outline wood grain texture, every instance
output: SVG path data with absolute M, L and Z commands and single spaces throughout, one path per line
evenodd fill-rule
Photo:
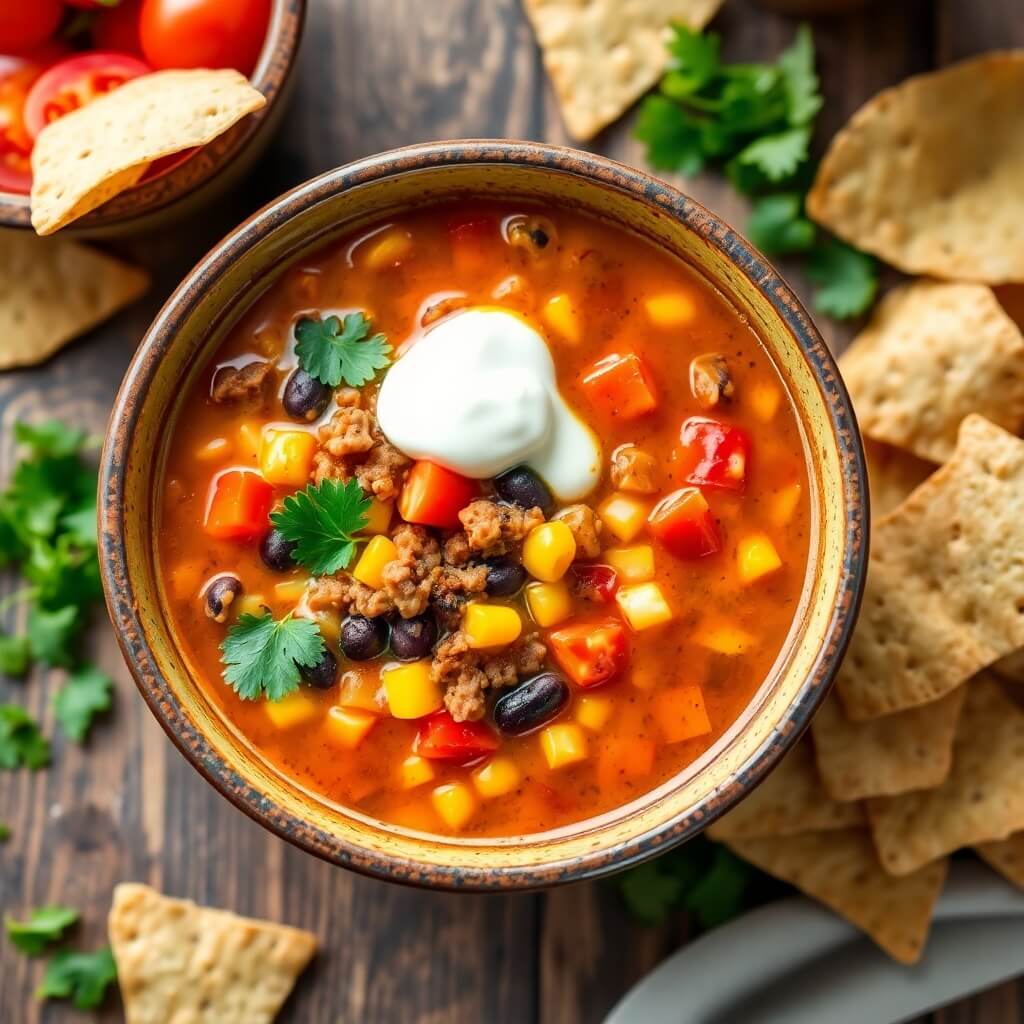
M 82 908 L 85 921 L 72 936 L 82 947 L 100 944 L 112 886 L 122 879 L 144 880 L 176 895 L 309 928 L 320 935 L 324 948 L 281 1018 L 300 1024 L 420 1022 L 427 1024 L 595 1024 L 629 986 L 686 938 L 684 919 L 659 929 L 638 928 L 625 917 L 612 884 L 583 885 L 545 895 L 463 897 L 423 893 L 362 879 L 305 856 L 265 832 L 218 797 L 173 749 L 138 698 L 107 626 L 98 620 L 93 636 L 95 658 L 118 680 L 117 706 L 84 750 L 57 740 L 50 771 L 0 775 L 0 818 L 12 828 L 12 840 L 0 848 L 0 909 L 14 913 L 47 901 L 63 901 Z M 312 0 L 293 107 L 278 140 L 246 186 L 199 220 L 162 236 L 117 247 L 154 270 L 155 285 L 144 301 L 64 352 L 44 368 L 0 376 L 0 476 L 13 464 L 10 426 L 16 419 L 59 415 L 100 432 L 121 376 L 149 320 L 189 266 L 233 224 L 287 187 L 357 156 L 420 140 L 495 135 L 568 142 L 518 0 Z M 1024 44 L 1024 17 L 1019 0 L 882 0 L 866 13 L 814 23 L 827 99 L 821 141 L 873 92 L 910 74 L 990 47 Z M 750 0 L 728 0 L 716 23 L 731 59 L 770 57 L 789 41 L 795 22 L 762 13 Z M 31 999 L 42 965 L 19 956 L 0 943 L 0 1020 L 7 1024 L 53 1024 L 87 1019 L 60 1006 L 40 1007 Z M 1020 985 L 1007 985 L 925 1018 L 932 1024 L 1008 1024 L 1024 1020 Z M 62 678 L 51 672 L 22 682 L 0 681 L 0 699 L 22 702 L 52 730 L 51 698 Z M 685 186 L 692 195 L 743 228 L 745 206 L 717 177 L 705 175 Z M 627 162 L 643 163 L 628 117 L 596 139 L 595 149 Z M 823 321 L 828 340 L 838 350 L 852 332 Z M 97 1019 L 109 1023 L 122 1018 L 113 1000 Z M 807 292 L 794 267 L 784 266 L 799 291 Z

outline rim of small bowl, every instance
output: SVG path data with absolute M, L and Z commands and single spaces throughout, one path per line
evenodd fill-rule
M 433 889 L 476 892 L 538 889 L 613 874 L 692 838 L 758 785 L 800 736 L 829 689 L 846 650 L 861 604 L 868 554 L 868 499 L 863 447 L 850 400 L 833 358 L 802 304 L 762 254 L 721 219 L 671 185 L 640 170 L 591 153 L 539 143 L 504 140 L 458 140 L 408 146 L 358 160 L 303 183 L 265 206 L 214 247 L 179 285 L 149 328 L 124 378 L 113 409 L 101 459 L 98 508 L 101 566 L 107 606 L 126 662 L 139 689 L 159 723 L 197 771 L 226 798 L 265 828 L 305 851 L 368 876 Z M 584 855 L 530 865 L 487 867 L 431 864 L 369 848 L 323 830 L 286 810 L 234 769 L 194 726 L 157 664 L 134 596 L 124 535 L 124 471 L 132 437 L 160 363 L 177 338 L 176 325 L 239 252 L 260 242 L 293 216 L 349 188 L 427 168 L 497 164 L 557 170 L 619 190 L 674 217 L 722 253 L 768 301 L 797 344 L 825 400 L 844 482 L 844 542 L 833 608 L 814 661 L 772 733 L 716 792 L 646 832 Z M 566 828 L 586 828 L 588 818 Z
M 70 225 L 65 232 L 86 231 L 116 227 L 157 212 L 203 187 L 229 167 L 254 140 L 285 91 L 295 64 L 307 7 L 307 0 L 272 0 L 271 13 L 265 41 L 255 68 L 249 79 L 253 86 L 265 96 L 267 102 L 261 109 L 248 115 L 219 137 L 164 174 L 126 190 Z M 0 190 L 0 227 L 31 228 L 30 195 Z

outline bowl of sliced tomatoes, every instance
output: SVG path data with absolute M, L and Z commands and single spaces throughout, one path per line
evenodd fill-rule
M 153 161 L 140 181 L 85 217 L 71 228 L 78 234 L 109 235 L 133 233 L 199 203 L 231 184 L 254 160 L 271 135 L 282 112 L 304 18 L 306 0 L 35 0 L 0 5 L 0 226 L 29 227 L 33 148 L 46 126 L 136 78 L 169 69 L 232 68 L 244 74 L 268 102 L 209 145 Z

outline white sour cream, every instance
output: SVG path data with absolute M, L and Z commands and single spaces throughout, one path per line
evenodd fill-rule
M 376 408 L 379 426 L 390 442 L 410 457 L 430 460 L 470 478 L 484 480 L 522 463 L 534 470 L 562 502 L 581 499 L 595 487 L 601 471 L 601 447 L 594 434 L 577 416 L 558 392 L 553 360 L 543 337 L 518 315 L 499 309 L 477 309 L 461 312 L 438 323 L 388 370 L 381 387 Z

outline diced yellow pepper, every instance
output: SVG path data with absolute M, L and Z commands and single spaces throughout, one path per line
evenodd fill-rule
M 543 307 L 541 312 L 546 324 L 567 340 L 575 344 L 581 340 L 581 328 L 578 315 L 569 296 L 565 294 L 559 294 L 549 299 Z
M 525 588 L 526 602 L 531 615 L 536 623 L 542 627 L 552 626 L 568 618 L 572 611 L 572 602 L 568 587 L 563 579 L 552 583 L 533 582 Z
M 376 672 L 348 670 L 342 673 L 341 684 L 337 704 L 344 707 L 359 708 L 380 715 L 385 712 L 381 692 L 380 677 Z
M 275 598 L 281 601 L 296 604 L 303 598 L 309 580 L 305 577 L 299 576 L 275 584 L 274 591 Z
M 359 581 L 376 590 L 383 588 L 383 572 L 385 565 L 398 558 L 398 551 L 396 545 L 387 537 L 383 535 L 375 535 L 370 540 L 352 571 L 352 576 Z
M 337 643 L 340 638 L 341 628 L 341 617 L 335 612 L 327 610 L 323 610 L 315 612 L 304 612 L 305 616 L 316 622 L 324 639 L 331 642 Z
M 263 424 L 257 421 L 245 420 L 240 425 L 238 429 L 238 437 L 237 454 L 240 461 L 254 463 L 258 462 L 262 438 Z
M 556 770 L 587 758 L 587 737 L 576 723 L 560 723 L 544 728 L 540 734 L 540 743 L 550 770 Z
M 237 607 L 239 616 L 246 614 L 257 616 L 261 616 L 268 608 L 265 597 L 261 594 L 244 594 L 237 602 Z
M 226 438 L 216 438 L 201 446 L 195 453 L 196 460 L 202 462 L 214 462 L 226 459 L 232 452 L 234 447 L 231 441 Z
M 782 396 L 778 387 L 765 383 L 752 386 L 748 396 L 750 406 L 755 416 L 763 422 L 769 422 L 774 418 L 780 405 Z
M 366 535 L 386 534 L 389 530 L 394 510 L 394 501 L 382 501 L 377 498 L 373 498 L 367 513 L 367 523 L 359 533 Z
M 277 701 L 264 700 L 264 708 L 267 715 L 275 726 L 279 729 L 286 729 L 294 727 L 319 715 L 322 710 L 322 705 L 300 689 Z
M 654 552 L 652 547 L 648 545 L 635 545 L 630 547 L 614 548 L 606 550 L 603 555 L 604 560 L 615 569 L 621 580 L 627 583 L 637 583 L 646 582 L 653 579 L 655 573 Z
M 633 630 L 640 631 L 668 622 L 673 618 L 673 613 L 659 586 L 653 582 L 620 587 L 616 593 L 616 601 L 626 621 Z
M 597 511 L 602 521 L 609 531 L 619 540 L 625 543 L 632 541 L 644 527 L 649 509 L 646 503 L 626 494 L 615 492 L 599 505 Z
M 400 784 L 403 789 L 413 789 L 433 779 L 435 775 L 434 769 L 430 761 L 418 755 L 413 754 L 404 759 L 400 767 Z
M 527 536 L 522 549 L 522 562 L 527 571 L 535 578 L 544 582 L 552 583 L 560 580 L 572 563 L 576 555 L 576 544 L 574 536 L 568 525 L 560 520 L 553 520 L 534 527 Z
M 458 830 L 467 824 L 477 809 L 477 802 L 472 790 L 465 783 L 455 782 L 436 787 L 432 793 L 432 803 L 438 814 L 451 829 Z
M 661 327 L 675 327 L 686 326 L 694 321 L 697 311 L 696 304 L 692 295 L 687 292 L 671 292 L 653 296 L 646 300 L 645 305 L 649 317 L 654 324 Z
M 612 710 L 612 704 L 608 698 L 588 695 L 580 697 L 576 702 L 575 719 L 581 725 L 591 731 L 600 731 L 608 720 Z
M 369 240 L 364 263 L 369 270 L 380 270 L 397 266 L 411 253 L 413 246 L 413 237 L 408 231 L 398 228 L 391 228 L 383 232 L 374 239 Z
M 793 483 L 783 488 L 774 495 L 769 506 L 769 517 L 773 525 L 781 527 L 788 525 L 791 521 L 799 504 L 802 494 L 802 486 L 798 483 Z
M 342 745 L 350 749 L 357 747 L 378 721 L 378 716 L 367 710 L 351 707 L 333 706 L 329 709 L 326 721 L 328 730 L 331 736 Z
M 783 563 L 772 541 L 765 534 L 757 533 L 741 538 L 737 545 L 737 562 L 740 579 L 745 584 L 750 584 L 780 569 Z
M 476 649 L 488 649 L 507 645 L 518 639 L 522 631 L 522 621 L 519 614 L 513 607 L 475 602 L 466 606 L 463 619 L 462 630 L 470 647 Z
M 494 757 L 481 767 L 472 772 L 472 777 L 477 791 L 483 798 L 491 798 L 504 795 L 516 789 L 521 779 L 521 774 L 517 765 L 508 757 Z
M 692 637 L 695 642 L 717 653 L 732 656 L 744 653 L 752 647 L 755 642 L 755 637 L 748 632 L 738 627 L 727 625 L 708 624 L 701 627 Z
M 267 482 L 276 485 L 298 487 L 307 483 L 311 474 L 317 441 L 312 433 L 299 430 L 284 430 L 272 427 L 265 427 L 262 434 L 259 461 L 261 473 Z
M 381 675 L 390 712 L 397 719 L 415 719 L 423 717 L 441 708 L 443 704 L 443 697 L 440 687 L 431 677 L 431 663 L 429 659 L 403 664 L 392 665 L 382 669 Z

